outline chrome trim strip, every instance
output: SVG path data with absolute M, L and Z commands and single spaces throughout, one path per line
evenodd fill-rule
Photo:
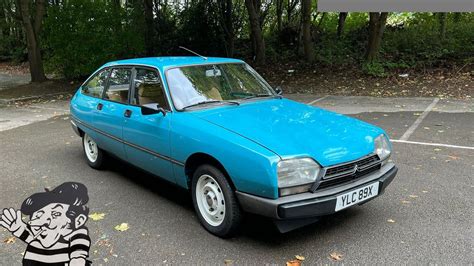
M 381 160 L 379 159 L 375 161 L 368 164 L 362 166 L 358 165 L 358 169 L 363 171 L 364 170 L 372 167 L 373 166 L 378 164 L 381 163 Z
M 161 159 L 169 161 L 174 164 L 181 166 L 184 166 L 185 164 L 170 157 L 160 154 L 148 149 L 143 147 L 123 140 L 107 133 L 94 127 L 87 124 L 73 116 L 71 116 L 71 121 L 74 121 L 73 120 L 77 123 L 82 125 L 96 132 L 112 139 L 126 145 L 150 154 Z

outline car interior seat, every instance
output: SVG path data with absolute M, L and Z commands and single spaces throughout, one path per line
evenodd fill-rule
M 167 107 L 166 101 L 164 96 L 163 91 L 159 83 L 143 83 L 141 84 L 140 84 L 137 91 L 138 97 L 138 103 L 139 105 L 143 105 L 152 103 L 156 103 L 161 107 Z
M 218 100 L 222 101 L 223 99 L 221 95 L 221 94 L 217 88 L 213 87 L 206 93 L 206 96 L 211 99 Z

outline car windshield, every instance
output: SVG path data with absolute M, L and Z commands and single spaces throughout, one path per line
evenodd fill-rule
M 269 85 L 249 66 L 243 63 L 226 63 L 224 64 L 215 64 L 188 66 L 169 69 L 166 74 L 168 85 L 172 99 L 176 109 L 181 110 L 188 107 L 192 107 L 210 104 L 235 103 L 235 100 L 243 100 L 260 97 L 268 97 L 275 96 Z

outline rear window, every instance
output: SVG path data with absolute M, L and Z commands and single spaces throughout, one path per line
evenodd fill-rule
M 82 94 L 94 97 L 98 97 L 99 98 L 101 97 L 110 71 L 106 69 L 99 72 L 84 85 L 82 86 L 81 90 Z

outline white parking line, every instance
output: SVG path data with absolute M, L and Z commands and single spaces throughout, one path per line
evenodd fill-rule
M 439 98 L 435 98 L 433 101 L 426 109 L 418 118 L 407 130 L 402 136 L 400 139 L 400 140 L 407 141 L 408 139 L 413 133 L 421 123 L 423 120 L 429 113 L 438 102 L 439 100 Z
M 432 146 L 444 147 L 451 148 L 465 149 L 474 150 L 474 147 L 466 146 L 462 146 L 446 144 L 434 143 L 430 143 L 420 142 L 401 140 L 401 139 L 399 140 L 391 140 L 391 142 L 398 143 L 402 143 L 419 145 Z
M 311 105 L 315 103 L 325 99 L 326 98 L 330 96 L 328 95 L 321 97 L 312 101 L 306 104 Z

